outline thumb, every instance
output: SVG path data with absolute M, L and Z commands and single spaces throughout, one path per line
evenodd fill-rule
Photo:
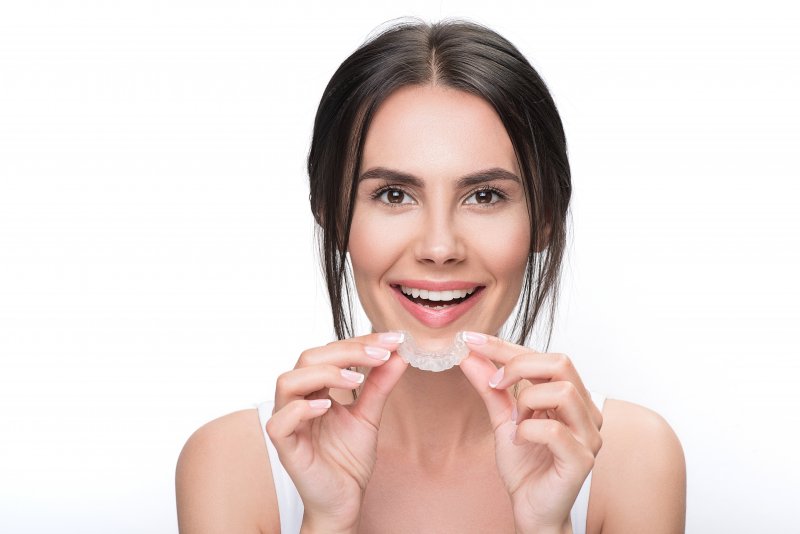
M 371 369 L 366 379 L 361 391 L 351 411 L 355 416 L 363 418 L 376 427 L 379 427 L 383 409 L 389 395 L 409 365 L 397 353 L 392 353 L 390 359 L 382 365 Z
M 474 352 L 470 352 L 469 356 L 463 360 L 459 365 L 463 373 L 482 398 L 486 406 L 493 429 L 510 420 L 515 400 L 509 391 L 490 387 L 489 382 L 498 369 L 490 360 Z

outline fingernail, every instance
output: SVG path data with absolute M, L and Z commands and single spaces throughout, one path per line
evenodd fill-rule
M 365 346 L 364 349 L 365 353 L 372 358 L 384 361 L 388 360 L 391 354 L 389 350 L 381 348 L 369 346 Z
M 518 411 L 516 405 L 515 405 L 512 410 L 511 419 L 514 424 L 516 424 L 518 415 Z
M 402 343 L 405 339 L 405 334 L 402 332 L 387 332 L 379 335 L 379 342 L 389 344 L 396 343 Z
M 461 337 L 464 342 L 471 343 L 477 345 L 482 345 L 487 343 L 488 339 L 486 335 L 480 333 L 465 331 L 461 332 Z
M 495 389 L 502 379 L 504 375 L 504 367 L 501 367 L 494 375 L 490 380 L 489 383 L 490 387 L 491 387 Z
M 331 399 L 315 399 L 313 400 L 309 400 L 308 403 L 311 408 L 318 409 L 325 409 L 330 408 L 331 404 Z
M 517 431 L 517 427 L 515 426 L 510 436 L 510 439 L 513 443 L 515 440 Z
M 351 371 L 347 369 L 341 369 L 340 372 L 342 376 L 346 379 L 350 381 L 355 382 L 361 384 L 364 380 L 364 375 L 361 373 Z

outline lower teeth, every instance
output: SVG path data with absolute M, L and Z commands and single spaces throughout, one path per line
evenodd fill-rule
M 465 301 L 469 295 L 465 297 L 448 301 L 443 301 L 443 304 L 439 304 L 438 301 L 431 301 L 427 299 L 419 298 L 412 297 L 411 295 L 404 294 L 404 296 L 416 304 L 420 305 L 433 310 L 441 310 L 447 308 L 452 307 Z M 437 304 L 433 304 L 433 302 L 437 302 Z

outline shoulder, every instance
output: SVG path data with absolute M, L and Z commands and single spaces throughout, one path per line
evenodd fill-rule
M 216 419 L 200 427 L 189 437 L 180 454 L 176 468 L 176 493 L 180 531 L 186 533 L 218 532 L 223 531 L 250 532 L 273 532 L 278 522 L 277 503 L 269 460 L 257 410 L 250 409 L 235 412 Z
M 602 510 L 602 532 L 684 532 L 686 497 L 686 471 L 684 454 L 678 437 L 664 418 L 654 411 L 639 405 L 621 400 L 609 399 L 604 406 L 602 430 L 603 446 L 596 459 L 592 484 L 592 507 Z

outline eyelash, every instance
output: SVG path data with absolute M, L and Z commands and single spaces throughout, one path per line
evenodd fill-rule
M 497 195 L 499 199 L 498 201 L 487 204 L 481 204 L 475 203 L 475 205 L 493 206 L 495 204 L 508 199 L 508 195 L 501 190 L 494 187 L 486 186 L 471 191 L 465 198 L 469 198 L 478 193 L 483 192 L 490 192 Z M 370 195 L 370 199 L 375 200 L 379 200 L 382 195 L 388 191 L 394 190 L 399 191 L 408 196 L 413 198 L 413 196 L 401 186 L 393 185 L 389 184 L 382 187 L 377 190 Z M 380 201 L 384 204 L 392 208 L 396 208 L 405 205 Z
M 394 208 L 404 205 L 380 201 L 380 197 L 386 192 L 394 190 L 402 192 L 406 195 L 411 196 L 406 190 L 399 186 L 391 185 L 386 185 L 381 187 L 370 195 L 370 199 L 379 201 L 388 206 Z
M 489 192 L 497 195 L 498 199 L 496 202 L 490 202 L 489 204 L 490 206 L 500 202 L 508 199 L 508 195 L 503 191 L 493 187 L 487 186 L 486 187 L 482 187 L 472 191 L 467 197 L 467 199 L 478 193 L 483 192 Z

